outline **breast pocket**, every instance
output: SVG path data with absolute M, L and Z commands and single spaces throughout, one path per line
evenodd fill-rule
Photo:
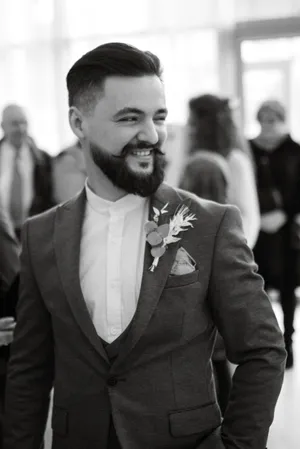
M 177 275 L 169 276 L 165 286 L 165 289 L 169 288 L 173 288 L 185 286 L 197 282 L 199 277 L 199 270 L 196 270 L 189 273 L 181 275 Z

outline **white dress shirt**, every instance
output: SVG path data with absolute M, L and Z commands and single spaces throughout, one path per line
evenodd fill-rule
M 82 292 L 96 330 L 99 336 L 110 344 L 124 331 L 131 321 L 135 313 L 141 286 L 146 238 L 144 227 L 148 217 L 149 203 L 147 199 L 134 195 L 129 194 L 115 202 L 106 201 L 93 193 L 86 182 L 87 201 L 82 233 L 80 251 L 80 280 Z
M 4 141 L 1 146 L 0 157 L 0 187 L 1 203 L 6 211 L 10 211 L 11 191 L 15 158 L 15 153 L 17 150 L 8 142 Z M 24 144 L 18 151 L 20 151 L 19 166 L 22 179 L 22 192 L 23 196 L 22 200 L 23 208 L 23 216 L 27 217 L 33 200 L 34 188 L 33 171 L 34 173 L 34 161 L 28 144 Z

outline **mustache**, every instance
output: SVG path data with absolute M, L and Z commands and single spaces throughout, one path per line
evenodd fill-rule
M 161 146 L 157 143 L 156 145 L 150 144 L 149 143 L 144 141 L 141 141 L 136 144 L 127 144 L 123 149 L 120 155 L 114 155 L 115 158 L 122 159 L 126 158 L 127 155 L 131 152 L 137 150 L 149 150 L 153 151 L 155 155 L 165 156 L 165 153 L 161 150 Z

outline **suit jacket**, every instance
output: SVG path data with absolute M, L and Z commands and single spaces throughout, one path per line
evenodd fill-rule
M 11 224 L 0 203 L 0 317 L 11 316 L 15 316 L 15 311 L 18 295 L 18 276 L 20 267 L 19 256 L 19 247 Z M 6 371 L 6 362 L 9 356 L 9 347 L 4 346 L 0 348 L 0 375 L 4 375 Z
M 79 277 L 79 258 L 81 230 L 86 200 L 84 190 L 74 199 L 28 221 L 24 228 L 20 296 L 17 313 L 17 323 L 8 372 L 4 449 L 39 449 L 47 416 L 49 393 L 54 382 L 53 435 L 53 449 L 91 449 L 105 447 L 111 413 L 122 449 L 264 449 L 276 402 L 283 380 L 285 353 L 282 336 L 255 264 L 242 232 L 241 220 L 237 209 L 200 199 L 186 192 L 162 185 L 151 199 L 152 206 L 160 209 L 168 202 L 168 214 L 163 215 L 161 223 L 169 221 L 180 204 L 185 204 L 197 218 L 193 227 L 182 233 L 180 242 L 170 244 L 154 272 L 149 271 L 152 260 L 149 247 L 146 243 L 143 277 L 137 309 L 119 355 L 111 364 L 93 325 L 81 291 Z M 230 401 L 222 424 L 215 395 L 211 359 L 217 327 L 224 339 L 229 359 L 237 365 Z M 197 262 L 196 271 L 178 276 L 169 276 L 179 246 L 183 247 Z
M 0 203 L 0 252 L 1 256 L 0 261 L 0 294 L 1 302 L 7 294 L 17 275 L 19 271 L 19 246 L 11 223 L 6 213 Z
M 28 142 L 33 159 L 34 163 L 34 187 L 33 198 L 31 206 L 29 210 L 29 217 L 40 213 L 52 207 L 55 203 L 53 199 L 52 178 L 52 167 L 51 158 L 48 154 L 41 150 L 37 148 L 32 138 L 28 137 Z M 1 151 L 1 146 L 5 139 L 0 139 L 0 153 Z

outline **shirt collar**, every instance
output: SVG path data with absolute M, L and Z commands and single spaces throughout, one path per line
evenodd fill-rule
M 9 151 L 13 153 L 12 154 L 16 152 L 17 151 L 15 147 L 9 142 L 6 140 L 5 139 L 1 147 L 5 149 L 5 151 Z M 29 145 L 27 143 L 23 143 L 19 150 L 18 150 L 20 155 L 23 155 L 24 153 L 28 153 L 29 149 Z
M 85 189 L 86 193 L 87 201 L 91 208 L 98 213 L 104 214 L 108 213 L 120 215 L 125 215 L 135 209 L 144 207 L 147 201 L 147 198 L 144 198 L 137 195 L 129 194 L 114 202 L 106 200 L 95 194 L 91 189 L 88 184 L 86 179 L 85 185 Z

